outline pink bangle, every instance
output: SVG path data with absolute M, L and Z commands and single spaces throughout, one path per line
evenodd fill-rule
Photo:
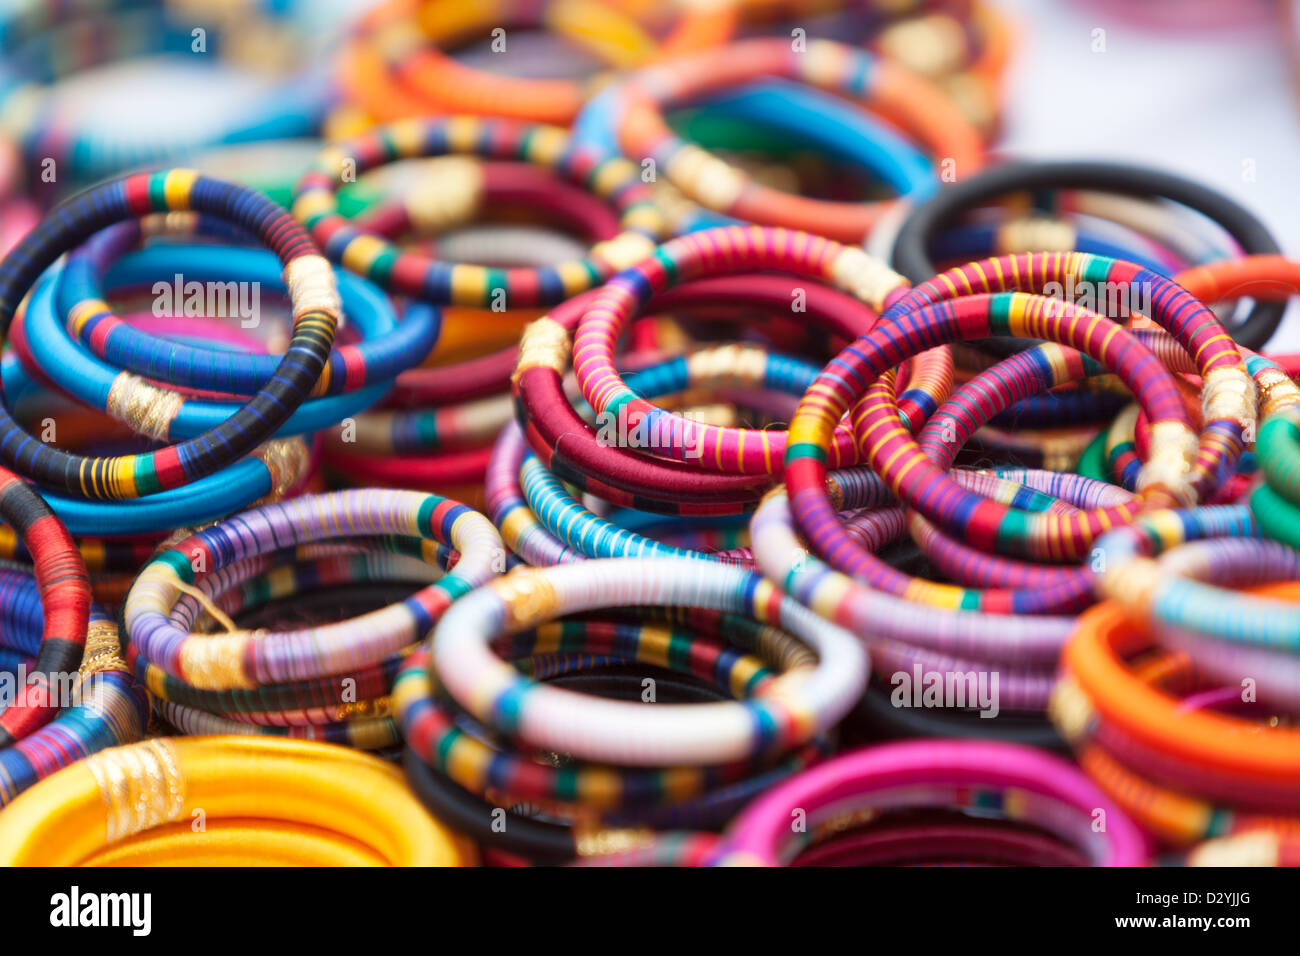
M 880 810 L 901 805 L 917 806 L 918 797 L 950 806 L 999 810 L 1008 819 L 1031 820 L 1077 846 L 1095 866 L 1143 866 L 1148 856 L 1146 839 L 1130 818 L 1083 774 L 1067 762 L 1031 747 L 987 741 L 915 740 L 863 748 L 805 770 L 749 804 L 729 827 L 715 861 L 720 865 L 784 865 L 816 834 L 817 824 L 862 813 L 864 806 Z

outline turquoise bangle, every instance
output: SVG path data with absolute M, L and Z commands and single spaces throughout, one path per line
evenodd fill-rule
M 72 336 L 56 314 L 54 289 L 59 273 L 47 273 L 31 296 L 25 319 L 28 346 L 33 358 L 58 386 L 91 407 L 109 411 L 110 395 L 114 385 L 125 373 L 102 361 Z M 391 387 L 391 383 L 379 383 L 354 392 L 306 400 L 275 434 L 281 438 L 320 430 L 361 412 L 382 400 Z M 228 420 L 243 406 L 235 403 L 198 401 L 186 399 L 166 426 L 166 434 L 157 437 L 170 441 L 193 438 Z M 335 270 L 346 311 L 350 300 L 355 305 L 360 287 Z M 371 327 L 362 310 L 357 310 L 357 325 Z

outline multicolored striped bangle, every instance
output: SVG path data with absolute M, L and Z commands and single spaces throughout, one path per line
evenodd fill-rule
M 532 745 L 572 753 L 575 757 L 622 765 L 693 765 L 723 763 L 802 744 L 842 718 L 864 687 L 869 666 L 861 645 L 847 633 L 807 612 L 752 573 L 727 565 L 685 560 L 622 559 L 591 561 L 542 569 L 517 568 L 499 584 L 478 589 L 461 611 L 446 615 L 434 635 L 432 649 L 437 679 L 460 705 L 481 721 Z M 488 643 L 500 630 L 513 630 L 575 611 L 638 604 L 661 606 L 684 605 L 752 615 L 800 637 L 819 654 L 818 668 L 788 691 L 782 678 L 749 703 L 697 706 L 679 718 L 671 712 L 583 697 L 532 684 L 491 653 Z
M 64 767 L 106 748 L 133 742 L 143 737 L 149 718 L 149 701 L 142 685 L 135 680 L 121 658 L 116 627 L 96 604 L 90 606 L 85 642 L 75 683 L 69 685 L 58 671 L 45 673 L 71 692 L 72 699 L 53 702 L 61 711 L 49 722 L 0 750 L 0 808 L 6 805 L 20 793 Z M 45 598 L 40 581 L 32 575 L 0 572 L 0 587 L 6 624 L 23 622 L 27 628 L 6 627 L 6 645 L 20 648 L 28 674 L 39 669 Z M 20 638 L 16 630 L 27 630 Z
M 507 546 L 521 554 L 529 565 L 542 566 L 593 557 L 676 555 L 751 563 L 747 549 L 728 548 L 725 554 L 666 546 L 591 514 L 569 495 L 557 478 L 532 453 L 526 457 L 520 426 L 512 422 L 497 441 L 485 480 L 487 510 L 502 533 Z M 718 376 L 729 381 L 734 375 L 799 395 L 817 372 L 813 366 L 790 357 L 737 345 L 723 345 L 705 349 L 689 358 L 676 358 L 628 375 L 628 384 L 639 394 L 657 395 L 678 392 Z M 539 512 L 539 495 L 549 503 Z M 520 390 L 521 400 L 534 393 Z
M 55 306 L 63 272 L 38 280 L 22 319 L 23 341 L 34 363 L 54 384 L 86 404 L 105 411 L 111 417 L 127 424 L 133 431 L 161 441 L 194 438 L 228 421 L 242 409 L 239 403 L 195 398 L 176 388 L 159 385 L 132 372 L 121 370 L 94 355 L 62 320 Z M 274 434 L 283 437 L 312 432 L 356 413 L 383 398 L 389 384 L 380 380 L 353 392 L 305 399 Z M 93 314 L 108 310 L 103 300 L 89 300 L 87 311 Z M 350 291 L 343 303 L 356 303 L 350 282 L 340 287 Z M 360 328 L 374 328 L 373 315 L 356 323 Z M 284 358 L 271 358 L 273 365 Z
M 128 864 L 165 861 L 179 865 L 246 865 L 276 861 L 289 865 L 459 865 L 475 860 L 450 833 L 428 815 L 403 784 L 400 772 L 377 758 L 328 744 L 268 738 L 209 737 L 193 739 L 158 738 L 102 751 L 49 777 L 10 803 L 0 821 L 0 858 L 8 865 Z M 190 827 L 199 810 L 204 812 L 205 827 Z M 140 799 L 124 800 L 117 796 L 123 786 Z M 69 820 L 76 821 L 72 833 L 64 832 Z
M 323 151 L 296 189 L 293 211 L 331 258 L 384 288 L 433 302 L 501 309 L 554 304 L 596 285 L 606 277 L 651 253 L 665 226 L 647 185 L 641 181 L 638 167 L 618 158 L 598 160 L 570 151 L 566 133 L 557 127 L 533 126 L 506 121 L 458 117 L 442 120 L 399 122 Z M 595 246 L 585 260 L 531 268 L 498 269 L 444 262 L 401 251 L 381 237 L 362 231 L 338 214 L 337 188 L 349 172 L 362 173 L 397 160 L 452 154 L 479 155 L 508 160 L 521 160 L 550 168 L 574 182 L 588 187 L 618 210 L 622 233 Z M 419 205 L 419 224 L 431 224 L 454 214 L 456 204 L 474 201 L 474 187 L 470 183 L 451 191 L 443 184 Z
M 525 332 L 525 340 L 534 345 L 521 352 L 513 382 L 519 415 L 531 448 L 555 475 L 614 504 L 673 514 L 726 514 L 743 510 L 769 484 L 765 471 L 753 476 L 704 473 L 696 464 L 658 459 L 599 440 L 599 434 L 574 411 L 561 383 L 571 355 L 567 332 L 598 294 L 594 293 L 565 303 Z M 790 278 L 748 275 L 687 282 L 650 300 L 649 310 L 685 310 L 722 303 L 731 308 L 737 301 L 778 312 L 787 310 L 802 290 L 808 312 L 834 332 L 850 338 L 869 325 L 870 314 L 845 295 L 821 285 L 800 286 Z M 922 382 L 909 398 L 927 402 L 920 388 L 940 389 L 944 382 L 940 376 Z M 651 430 L 647 420 L 645 432 L 665 437 L 658 445 L 672 445 L 672 432 Z M 620 412 L 610 411 L 607 420 L 619 435 Z M 761 369 L 766 384 L 777 384 L 776 377 L 768 382 L 766 358 Z
M 0 467 L 0 516 L 17 534 L 32 557 L 44 620 L 41 639 L 34 667 L 12 701 L 0 704 L 0 752 L 47 725 L 67 704 L 60 696 L 66 692 L 66 679 L 83 660 L 92 597 L 87 569 L 69 533 L 43 500 L 20 477 Z
M 69 256 L 57 282 L 56 307 L 70 329 L 94 354 L 114 366 L 158 382 L 248 396 L 264 386 L 275 373 L 278 357 L 164 341 L 138 330 L 115 315 L 105 301 L 107 288 L 148 286 L 159 293 L 159 278 L 175 313 L 187 309 L 195 283 L 206 304 L 228 289 L 231 294 L 216 301 L 219 309 L 238 310 L 248 289 L 258 313 L 241 317 L 241 324 L 260 321 L 262 285 L 272 294 L 282 291 L 276 259 L 266 252 L 199 245 L 159 244 L 120 262 L 125 253 L 145 240 L 149 223 L 135 220 L 104 229 Z M 414 365 L 433 348 L 439 334 L 440 314 L 435 308 L 419 303 L 407 309 L 400 323 L 388 298 L 372 284 L 340 271 L 337 278 L 345 315 L 364 335 L 362 342 L 333 349 L 312 396 L 355 391 L 372 384 L 386 382 Z M 185 234 L 203 236 L 212 232 L 201 215 L 186 225 Z M 168 227 L 165 234 L 174 239 L 178 230 Z
M 300 438 L 273 440 L 262 445 L 252 454 L 215 473 L 169 491 L 156 493 L 127 503 L 99 501 L 45 491 L 44 498 L 72 534 L 80 536 L 79 546 L 91 572 L 109 569 L 134 572 L 150 557 L 152 545 L 137 549 L 124 542 L 106 542 L 83 536 L 100 536 L 110 529 L 113 535 L 157 535 L 181 527 L 218 519 L 263 499 L 276 500 L 301 488 L 313 469 L 312 449 Z M 12 368 L 5 376 L 5 393 L 10 400 L 33 384 L 22 368 Z M 78 436 L 68 428 L 73 416 L 61 412 L 57 415 L 58 433 L 65 446 L 78 447 Z M 10 342 L 16 352 L 22 353 L 21 335 L 24 317 L 20 314 L 15 321 Z M 12 537 L 6 537 L 7 529 L 0 529 L 0 555 L 12 553 Z M 48 285 L 40 286 L 32 302 L 39 303 L 48 293 Z M 102 425 L 94 434 L 105 434 Z
M 1138 490 L 1146 506 L 1196 502 L 1214 490 L 1241 453 L 1243 432 L 1254 426 L 1253 388 L 1240 355 L 1206 308 L 1167 280 L 1134 266 L 1079 254 L 1032 254 L 973 263 L 922 284 L 884 312 L 881 324 L 831 362 L 803 400 L 791 424 L 785 474 L 797 520 L 820 553 L 829 553 L 843 536 L 824 493 L 824 446 L 829 428 L 882 372 L 917 350 L 953 339 L 1026 332 L 1033 338 L 1058 338 L 1115 368 L 1134 391 L 1152 404 L 1163 451 L 1146 465 Z M 960 490 L 941 470 L 932 465 L 904 428 L 877 408 L 868 435 L 871 462 L 878 468 L 888 461 L 885 477 L 893 492 L 938 525 L 961 535 L 980 550 L 1011 549 L 1030 556 L 1077 559 L 1101 530 L 1134 514 L 1135 507 L 1094 510 L 1066 519 L 1051 515 L 1028 516 Z M 1066 302 L 1002 289 L 1027 286 L 1036 291 L 1064 276 L 1081 283 L 1152 283 L 1156 316 L 1199 361 L 1205 382 L 1206 425 L 1198 445 L 1172 378 L 1132 336 L 1100 316 Z
M 996 742 L 939 740 L 898 742 L 861 749 L 822 763 L 769 790 L 743 811 L 729 827 L 718 850 L 717 865 L 781 865 L 789 862 L 813 837 L 819 823 L 851 813 L 867 819 L 887 809 L 900 806 L 979 807 L 1000 812 L 1005 818 L 1036 823 L 1083 852 L 1095 866 L 1131 866 L 1144 864 L 1148 851 L 1145 837 L 1127 815 L 1069 763 L 1037 750 Z M 801 810 L 807 827 L 794 829 L 790 819 Z M 1104 813 L 1104 829 L 1092 825 Z
M 740 220 L 816 231 L 837 240 L 858 243 L 868 234 L 887 205 L 883 203 L 840 203 L 798 197 L 762 186 L 717 158 L 672 134 L 660 110 L 749 80 L 778 77 L 844 95 L 912 134 L 931 154 L 971 174 L 982 164 L 981 136 L 942 93 L 925 80 L 894 63 L 831 41 L 817 40 L 808 43 L 806 51 L 795 50 L 788 39 L 751 39 L 637 71 L 622 88 L 623 106 L 618 138 L 625 156 L 651 158 L 673 184 L 692 201 Z M 881 130 L 879 168 L 890 178 L 909 185 L 912 200 L 929 197 L 938 179 L 905 172 L 910 147 Z
M 997 612 L 1036 613 L 1077 610 L 1091 603 L 1091 583 L 1082 569 L 1027 564 L 978 551 L 959 538 L 944 533 L 916 511 L 909 511 L 907 521 L 914 539 L 940 572 L 967 588 L 954 589 L 923 583 L 900 593 L 914 600 L 925 600 L 945 606 Z M 929 419 L 916 441 L 938 468 L 950 468 L 960 449 L 990 417 L 1037 390 L 1101 371 L 1101 365 L 1075 351 L 1049 343 L 1012 356 L 961 386 Z M 1050 473 L 1032 477 L 1043 481 L 1038 490 L 1080 508 L 1109 507 L 1132 501 L 1133 496 L 1103 483 Z M 866 434 L 868 404 L 879 403 L 887 408 L 892 402 L 891 372 L 867 391 L 867 399 L 853 407 L 852 417 L 859 434 Z M 834 566 L 848 574 L 861 575 L 879 562 L 872 553 L 861 548 L 834 552 Z M 1033 504 L 1032 488 L 1002 502 L 1033 511 L 1048 510 Z M 1014 477 L 1022 481 L 1034 474 L 1016 470 Z M 952 477 L 970 481 L 956 471 Z M 971 591 L 971 585 L 991 590 Z M 1013 477 L 1009 471 L 999 471 L 1005 477 Z M 929 592 L 942 600 L 924 597 Z
M 622 380 L 614 364 L 614 347 L 624 326 L 651 296 L 685 280 L 716 274 L 765 269 L 779 270 L 832 284 L 855 294 L 877 312 L 904 291 L 904 280 L 859 250 L 806 234 L 759 227 L 721 227 L 672 240 L 660 246 L 652 257 L 610 280 L 586 306 L 572 343 L 573 368 L 583 395 L 597 415 L 644 422 L 652 434 L 668 436 L 658 453 L 701 468 L 748 474 L 778 472 L 786 438 L 781 432 L 715 428 L 688 421 L 639 398 Z M 833 455 L 853 449 L 852 434 L 845 430 L 831 447 Z M 558 329 L 550 337 L 557 349 L 566 344 Z M 852 464 L 856 456 L 849 455 L 843 463 Z M 522 368 L 528 357 L 521 355 Z
M 409 745 L 430 766 L 470 792 L 482 795 L 493 789 L 513 800 L 540 801 L 577 806 L 591 813 L 685 802 L 752 776 L 762 767 L 747 760 L 721 766 L 630 768 L 584 763 L 558 768 L 539 761 L 526 751 L 518 751 L 457 711 L 429 675 L 429 652 L 421 649 L 405 662 L 394 685 L 395 714 Z M 582 620 L 547 624 L 511 637 L 498 650 L 515 663 L 563 654 L 577 655 L 582 671 L 612 663 L 646 665 L 694 674 L 722 691 L 724 699 L 745 700 L 765 690 L 776 677 L 769 666 L 784 672 L 812 670 L 816 661 L 798 642 L 779 632 L 728 615 L 727 624 L 746 623 L 722 641 L 709 639 L 688 628 L 624 621 Z M 644 681 L 638 680 L 637 692 L 645 690 Z M 534 666 L 531 676 L 543 679 Z
M 1179 848 L 1206 839 L 1253 831 L 1300 834 L 1300 818 L 1293 813 L 1274 814 L 1235 807 L 1230 801 L 1205 799 L 1192 789 L 1174 789 L 1151 781 L 1143 775 L 1149 765 L 1139 762 L 1142 772 L 1121 761 L 1089 736 L 1074 737 L 1075 758 L 1082 769 L 1122 806 L 1142 828 L 1162 842 Z M 1181 699 L 1180 710 L 1187 712 L 1197 709 L 1189 705 L 1199 690 L 1193 663 L 1181 654 L 1156 654 L 1135 660 L 1134 671 L 1138 679 L 1153 690 Z M 1240 699 L 1240 688 L 1231 686 L 1211 692 L 1221 700 Z M 1067 725 L 1066 710 L 1054 700 L 1052 714 L 1062 726 Z
M 439 547 L 432 564 L 420 556 L 406 554 L 406 539 L 391 538 L 377 543 L 386 550 L 362 550 L 356 543 L 330 543 L 296 548 L 294 563 L 282 563 L 282 553 L 237 561 L 200 580 L 196 593 L 206 595 L 206 603 L 190 593 L 183 596 L 170 616 L 175 626 L 194 631 L 206 604 L 232 618 L 258 611 L 269 602 L 297 598 L 299 608 L 310 600 L 305 593 L 337 593 L 340 587 L 356 587 L 357 583 L 389 585 L 383 593 L 404 592 L 436 583 L 451 560 L 451 551 Z M 191 734 L 215 732 L 265 734 L 324 740 L 370 750 L 382 750 L 401 742 L 388 705 L 388 688 L 396 661 L 404 655 L 400 651 L 381 661 L 382 691 L 362 693 L 354 670 L 347 678 L 333 677 L 334 692 L 324 699 L 302 700 L 320 688 L 320 682 L 300 681 L 296 688 L 300 697 L 289 707 L 258 709 L 252 694 L 223 693 L 218 700 L 227 703 L 215 712 L 172 700 L 166 696 L 211 697 L 194 689 L 187 695 L 173 695 L 173 687 L 164 682 L 158 708 L 162 716 L 181 731 Z M 263 703 L 270 694 L 257 696 Z M 352 693 L 339 693 L 350 686 Z
M 964 673 L 997 670 L 1000 675 L 1002 707 L 1008 710 L 1042 710 L 1050 691 L 1056 659 L 1073 626 L 1073 618 L 1065 616 L 994 614 L 941 608 L 900 598 L 868 586 L 826 565 L 796 537 L 784 487 L 770 491 L 754 514 L 750 524 L 751 546 L 758 568 L 788 594 L 823 617 L 851 631 L 867 643 L 880 673 L 911 669 L 918 662 L 927 671 Z M 854 470 L 831 473 L 833 493 L 848 507 L 850 494 L 839 483 L 853 481 L 872 494 L 871 501 L 861 496 L 852 506 L 875 506 L 889 499 L 889 492 L 881 480 L 865 470 Z
M 1294 578 L 1300 571 L 1300 557 L 1288 546 L 1258 539 L 1260 530 L 1250 509 L 1244 506 L 1221 506 L 1140 516 L 1132 526 L 1113 531 L 1100 538 L 1089 566 L 1100 594 L 1121 604 L 1133 620 L 1151 628 L 1160 644 L 1189 655 L 1207 675 L 1235 686 L 1250 678 L 1261 703 L 1292 707 L 1300 703 L 1300 667 L 1293 656 L 1300 647 L 1300 633 L 1292 624 L 1288 604 L 1262 600 L 1214 585 L 1253 585 Z
M 128 176 L 93 188 L 64 203 L 19 243 L 0 266 L 0 334 L 7 334 L 18 304 L 42 272 L 59 256 L 97 230 L 121 220 L 154 212 L 192 210 L 229 217 L 269 246 L 283 262 L 294 314 L 294 335 L 273 380 L 232 417 L 201 436 L 156 452 L 112 458 L 86 458 L 43 445 L 24 431 L 0 401 L 0 456 L 38 483 L 87 497 L 106 499 L 134 498 L 174 488 L 215 472 L 248 453 L 275 431 L 310 393 L 327 360 L 341 309 L 331 267 L 315 250 L 308 236 L 286 212 L 252 191 L 182 170 Z M 152 396 L 140 402 L 142 417 L 152 417 L 162 411 Z
M 377 661 L 418 640 L 455 600 L 504 570 L 504 547 L 488 519 L 455 502 L 425 494 L 369 489 L 300 498 L 243 513 L 238 520 L 205 529 L 159 555 L 141 573 L 123 608 L 129 641 L 141 658 L 199 689 L 247 689 L 266 683 L 331 675 Z M 168 616 L 183 590 L 238 557 L 264 553 L 293 544 L 336 537 L 380 534 L 414 536 L 455 546 L 462 556 L 452 573 L 402 603 L 344 623 L 279 634 L 234 631 L 219 637 L 195 636 L 173 625 Z
M 964 177 L 915 210 L 900 230 L 894 249 L 893 265 L 917 284 L 938 273 L 927 249 L 932 237 L 958 214 L 1009 194 L 1038 189 L 1086 189 L 1162 198 L 1195 210 L 1222 226 L 1249 254 L 1275 254 L 1281 251 L 1274 237 L 1255 216 L 1229 198 L 1190 180 L 1142 166 L 1086 162 L 1020 162 L 999 165 L 971 177 Z M 1279 323 L 1283 309 L 1277 303 L 1258 301 L 1247 317 L 1228 331 L 1242 344 L 1257 350 L 1270 338 Z M 1153 304 L 1163 299 L 1162 285 L 1153 281 L 1156 274 L 1148 270 L 1125 278 L 1153 282 Z M 960 284 L 956 289 L 939 291 L 938 298 L 949 298 L 969 290 Z M 1098 281 L 1080 274 L 1075 281 Z M 988 287 L 987 281 L 975 281 L 976 287 Z

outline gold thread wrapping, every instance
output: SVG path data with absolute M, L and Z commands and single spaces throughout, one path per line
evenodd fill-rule
M 1203 376 L 1201 394 L 1203 418 L 1207 422 L 1218 419 L 1236 421 L 1246 430 L 1255 422 L 1256 404 L 1255 384 L 1253 380 L 1242 368 L 1216 368 Z
M 1077 240 L 1076 230 L 1071 223 L 1058 218 L 1041 216 L 1028 216 L 1013 219 L 1000 226 L 997 232 L 997 252 L 1002 255 L 1032 252 L 1069 252 L 1074 250 Z
M 856 247 L 845 246 L 835 260 L 832 267 L 832 278 L 835 283 L 878 311 L 882 311 L 885 297 L 893 290 L 907 285 L 907 280 L 883 262 Z
M 139 226 L 142 238 L 147 239 L 160 236 L 174 237 L 194 235 L 198 231 L 199 212 L 184 210 L 149 214 L 139 219 Z
M 519 355 L 511 383 L 517 382 L 518 378 L 524 371 L 535 367 L 550 368 L 562 376 L 568 368 L 571 355 L 571 343 L 569 333 L 561 324 L 548 316 L 544 316 L 525 326 L 520 342 Z
M 505 605 L 506 628 L 511 631 L 525 627 L 549 614 L 556 607 L 556 597 L 553 585 L 540 572 L 520 566 L 504 577 L 497 580 L 491 585 Z
M 954 72 L 962 67 L 967 55 L 967 43 L 965 29 L 954 18 L 941 14 L 934 14 L 906 20 L 892 25 L 881 31 L 877 42 L 882 53 L 889 59 L 902 64 L 910 70 L 931 78 Z
M 130 669 L 122 657 L 117 626 L 110 621 L 97 621 L 89 622 L 82 662 L 78 670 L 79 680 L 83 682 L 94 674 L 112 670 L 130 673 Z
M 596 243 L 591 249 L 589 254 L 592 259 L 603 261 L 614 271 L 621 271 L 638 263 L 652 255 L 655 249 L 655 243 L 651 238 L 638 232 L 626 231 L 610 239 Z
M 648 848 L 654 844 L 655 832 L 647 828 L 610 828 L 574 823 L 573 832 L 577 855 L 581 857 L 600 856 Z
M 1286 407 L 1300 403 L 1300 388 L 1282 371 L 1275 369 L 1266 369 L 1257 380 L 1258 409 L 1257 414 L 1260 420 L 1266 419 Z
M 180 819 L 185 806 L 185 786 L 176 754 L 170 742 L 164 738 L 147 740 L 139 743 L 105 750 L 86 758 L 84 764 L 94 777 L 105 805 L 107 842 L 112 843 L 148 829 Z
M 180 666 L 186 682 L 197 688 L 213 690 L 228 689 L 251 689 L 257 685 L 244 674 L 242 665 L 246 646 L 259 632 L 236 631 L 231 633 L 203 636 L 193 635 L 181 645 Z
M 184 397 L 179 393 L 161 389 L 133 373 L 121 372 L 115 378 L 109 392 L 106 407 L 107 413 L 112 417 L 127 424 L 133 431 L 164 441 L 169 439 L 170 426 L 184 404 Z
M 407 193 L 404 203 L 408 217 L 416 231 L 425 234 L 437 234 L 469 221 L 477 214 L 483 195 L 483 173 L 481 164 L 477 159 L 465 156 L 442 156 L 427 161 L 420 176 Z
M 1075 743 L 1082 739 L 1085 735 L 1093 713 L 1091 703 L 1072 676 L 1066 674 L 1054 685 L 1049 699 L 1048 712 L 1053 722 L 1068 742 Z
M 309 465 L 310 455 L 305 442 L 300 436 L 286 439 L 277 439 L 264 443 L 255 454 L 266 466 L 270 475 L 272 487 L 269 493 L 256 503 L 260 505 L 280 500 L 288 490 L 298 483 L 306 472 Z
M 284 267 L 282 275 L 292 303 L 295 324 L 304 313 L 314 311 L 326 312 L 341 326 L 343 319 L 343 311 L 332 266 L 322 255 L 313 254 L 297 257 Z

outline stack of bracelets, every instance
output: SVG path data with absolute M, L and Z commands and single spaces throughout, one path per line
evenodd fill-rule
M 20 0 L 0 14 L 0 633 L 0 864 L 24 865 L 1090 866 L 1300 864 L 1300 384 L 1300 351 L 1281 348 L 1300 270 L 1256 212 L 1209 185 L 1142 165 L 1008 156 L 1000 91 L 1014 33 L 990 0 L 716 0 L 655 5 L 645 0 L 380 0 L 345 23 L 300 0 Z

